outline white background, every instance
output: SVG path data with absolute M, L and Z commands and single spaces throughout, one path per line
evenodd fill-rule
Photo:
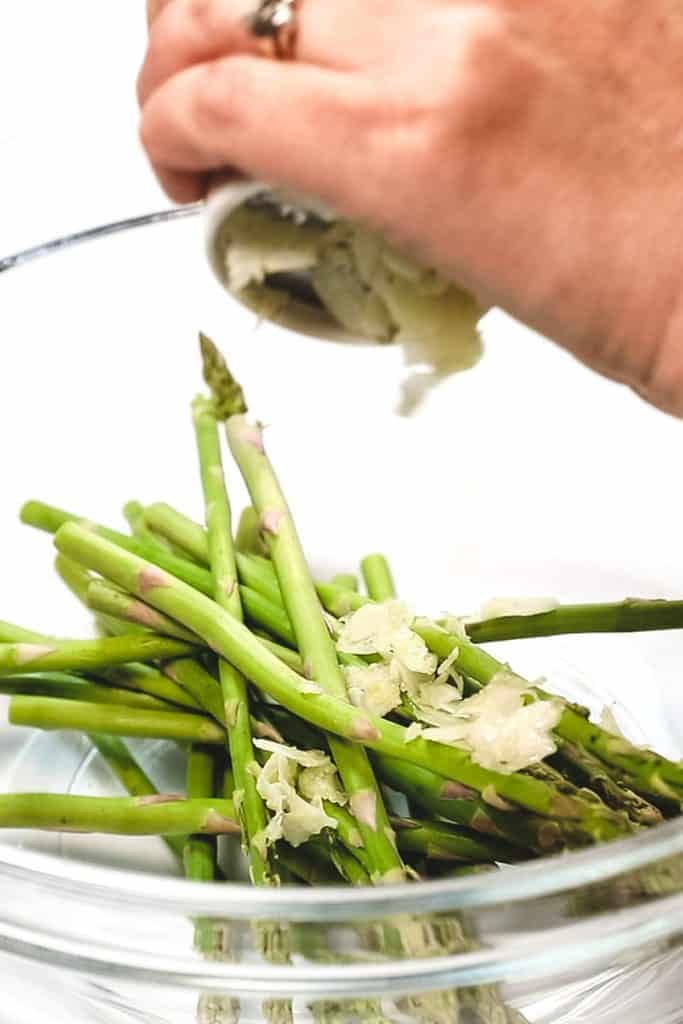
M 17 524 L 17 507 L 35 495 L 111 523 L 124 500 L 169 498 L 198 515 L 200 506 L 187 404 L 200 384 L 194 347 L 197 328 L 209 329 L 237 361 L 261 416 L 272 424 L 271 443 L 312 559 L 343 569 L 369 548 L 382 547 L 391 555 L 405 590 L 420 607 L 466 611 L 491 593 L 553 593 L 562 598 L 683 595 L 681 474 L 682 428 L 615 385 L 602 381 L 547 343 L 498 316 L 486 326 L 488 355 L 480 367 L 447 385 L 416 421 L 400 422 L 392 414 L 399 360 L 394 352 L 362 352 L 297 340 L 276 329 L 259 329 L 220 292 L 205 269 L 199 223 L 188 222 L 99 243 L 0 276 L 1 397 L 0 616 L 50 632 L 77 632 L 86 626 L 82 611 L 66 601 L 49 573 L 50 542 Z M 138 143 L 134 81 L 144 46 L 144 6 L 136 0 L 0 0 L 0 257 L 62 233 L 167 206 L 147 168 Z M 522 666 L 539 673 L 564 665 L 631 706 L 650 736 L 665 716 L 671 733 L 679 732 L 683 699 L 680 633 L 655 640 L 627 637 L 538 645 Z
M 137 109 L 135 99 L 135 78 L 145 45 L 144 0 L 62 0 L 0 0 L 0 245 L 0 257 L 28 244 L 84 226 L 168 205 L 148 169 L 137 141 Z

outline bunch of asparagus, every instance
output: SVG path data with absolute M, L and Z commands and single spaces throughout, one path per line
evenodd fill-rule
M 212 397 L 197 399 L 192 407 L 207 518 L 202 526 L 166 504 L 125 506 L 131 532 L 122 533 L 34 500 L 23 507 L 22 522 L 54 534 L 57 570 L 71 591 L 94 612 L 100 639 L 65 640 L 0 622 L 0 692 L 11 695 L 9 718 L 17 726 L 85 731 L 130 795 L 126 799 L 17 794 L 0 796 L 0 826 L 162 836 L 183 861 L 189 878 L 218 879 L 216 836 L 239 833 L 253 884 L 387 883 L 488 868 L 623 837 L 679 814 L 683 795 L 683 766 L 635 745 L 591 721 L 585 711 L 562 700 L 553 733 L 554 754 L 514 772 L 485 767 L 470 748 L 424 738 L 418 710 L 407 699 L 382 717 L 349 700 L 346 671 L 378 662 L 377 655 L 344 654 L 335 642 L 348 616 L 369 604 L 396 599 L 391 572 L 383 556 L 368 556 L 361 566 L 367 594 L 361 594 L 355 575 L 314 582 L 286 500 L 264 449 L 261 427 L 247 420 L 243 392 L 208 339 L 202 338 L 205 375 Z M 484 641 L 577 632 L 683 628 L 683 602 L 628 601 L 618 605 L 561 606 L 545 612 L 468 623 L 455 635 L 436 621 L 414 619 L 412 633 L 461 678 L 466 696 L 479 692 L 507 670 L 479 645 Z M 187 750 L 188 784 L 185 798 L 157 793 L 120 737 L 166 738 Z M 224 421 L 230 450 L 245 480 L 251 501 L 234 535 L 223 470 L 219 426 Z M 310 834 L 294 835 L 299 825 L 286 801 L 303 800 Z M 325 776 L 307 801 L 300 782 L 317 767 Z M 530 699 L 559 701 L 529 682 Z

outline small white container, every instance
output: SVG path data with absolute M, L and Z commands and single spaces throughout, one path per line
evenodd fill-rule
M 222 240 L 223 227 L 228 217 L 241 205 L 258 197 L 271 198 L 277 203 L 279 194 L 262 182 L 246 181 L 222 183 L 212 189 L 205 205 L 204 218 L 206 251 L 210 266 L 219 281 L 237 301 L 250 308 L 243 293 L 231 291 L 227 279 L 225 265 L 225 246 Z M 360 344 L 372 344 L 371 340 L 351 334 L 330 317 L 322 307 L 315 307 L 299 301 L 290 301 L 286 308 L 268 317 L 272 322 L 301 334 L 321 340 L 341 341 Z M 334 214 L 315 201 L 288 196 L 283 198 L 287 204 L 306 213 L 312 213 L 325 219 L 334 219 Z

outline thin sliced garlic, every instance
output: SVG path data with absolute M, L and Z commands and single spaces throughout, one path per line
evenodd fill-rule
M 389 665 L 380 663 L 363 666 L 348 666 L 344 669 L 349 697 L 352 703 L 357 707 L 361 707 L 371 714 L 383 717 L 400 704 L 401 700 L 400 684 L 393 676 Z
M 528 683 L 508 672 L 500 672 L 477 694 L 461 702 L 448 723 L 423 731 L 424 738 L 443 743 L 461 746 L 470 751 L 473 760 L 485 768 L 507 774 L 520 770 L 541 761 L 556 750 L 552 732 L 562 714 L 562 704 L 557 700 L 540 700 L 534 697 Z
M 379 603 L 365 605 L 342 620 L 342 629 L 336 646 L 343 653 L 351 653 L 359 655 L 378 654 L 389 662 L 393 681 L 408 693 L 435 673 L 438 660 L 428 649 L 424 641 L 411 628 L 415 616 L 403 602 L 394 599 Z
M 454 665 L 457 660 L 460 651 L 455 647 L 450 654 L 439 666 L 437 672 L 436 683 L 442 685 L 452 681 L 460 696 L 462 696 L 464 691 L 464 680 L 460 674 L 454 669 Z
M 336 782 L 336 769 L 326 754 L 319 750 L 303 751 L 287 745 L 255 738 L 254 745 L 259 749 L 267 751 L 270 755 L 263 767 L 257 768 L 257 789 L 273 816 L 264 832 L 257 838 L 268 846 L 282 838 L 295 848 L 326 828 L 336 828 L 336 821 L 324 812 L 322 799 L 330 799 L 338 803 L 345 802 L 345 796 Z
M 297 788 L 301 796 L 310 801 L 318 799 L 326 800 L 343 807 L 348 801 L 347 796 L 341 787 L 335 765 L 328 759 L 325 764 L 317 767 L 305 768 L 300 771 L 297 783 Z
M 409 743 L 421 736 L 423 732 L 423 727 L 419 722 L 414 722 L 405 730 L 404 741 L 405 743 Z
M 393 654 L 393 645 L 396 637 L 404 629 L 409 629 L 415 618 L 406 604 L 397 600 L 390 600 L 379 603 L 371 603 L 363 606 L 341 620 L 342 626 L 337 645 L 340 652 L 364 655 L 375 653 L 385 655 Z
M 467 617 L 459 616 L 449 613 L 445 613 L 438 623 L 445 631 L 462 640 L 469 640 L 466 627 L 468 621 Z

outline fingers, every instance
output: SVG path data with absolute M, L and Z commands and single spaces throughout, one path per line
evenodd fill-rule
M 355 191 L 348 187 L 361 172 L 357 162 L 369 157 L 368 167 L 372 165 L 369 133 L 364 133 L 365 112 L 370 105 L 354 77 L 303 64 L 274 62 L 257 58 L 238 56 L 190 68 L 172 77 L 152 95 L 142 111 L 141 140 L 154 166 L 176 174 L 191 175 L 229 166 L 247 175 L 316 195 L 337 207 L 341 197 Z
M 194 64 L 203 63 L 238 52 L 256 54 L 258 42 L 248 29 L 248 17 L 255 5 L 245 0 L 170 0 L 162 0 L 164 7 L 151 27 L 147 54 L 138 79 L 138 100 L 142 106 L 154 90 L 174 74 Z
M 256 0 L 158 0 L 156 14 L 151 26 L 148 50 L 138 81 L 138 99 L 143 106 L 153 91 L 173 75 L 195 64 L 205 63 L 238 53 L 257 55 L 262 44 L 250 32 L 249 21 L 257 5 Z M 386 24 L 380 21 L 372 4 L 359 19 L 354 0 L 315 0 L 311 3 L 300 3 L 297 12 L 297 60 L 341 69 L 354 66 L 364 46 L 386 31 Z
M 147 0 L 146 10 L 147 8 L 147 23 L 150 27 L 161 12 L 168 4 L 171 0 Z
M 203 174 L 191 174 L 177 171 L 157 165 L 153 165 L 154 173 L 161 187 L 168 197 L 180 204 L 188 204 L 199 201 L 205 198 L 207 192 L 208 182 L 207 176 Z

